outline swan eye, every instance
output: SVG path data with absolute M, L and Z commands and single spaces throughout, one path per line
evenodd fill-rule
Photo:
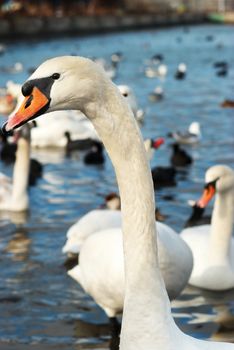
M 123 93 L 124 98 L 125 97 L 128 97 L 128 93 Z
M 52 76 L 52 77 L 54 80 L 58 80 L 60 78 L 60 74 L 58 73 L 54 73 Z

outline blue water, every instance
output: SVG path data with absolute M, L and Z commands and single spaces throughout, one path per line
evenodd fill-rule
M 103 57 L 108 59 L 113 52 L 122 51 L 124 59 L 120 64 L 115 82 L 130 85 L 136 93 L 140 107 L 146 111 L 145 123 L 142 127 L 143 137 L 153 137 L 166 136 L 169 131 L 176 129 L 185 129 L 193 120 L 200 121 L 203 141 L 198 145 L 186 149 L 194 158 L 194 164 L 178 176 L 178 186 L 159 190 L 156 195 L 158 206 L 167 217 L 166 222 L 179 232 L 190 213 L 187 199 L 197 199 L 202 191 L 205 171 L 209 166 L 220 163 L 234 167 L 233 109 L 220 108 L 220 103 L 225 99 L 233 99 L 234 83 L 234 43 L 232 39 L 233 26 L 192 26 L 188 31 L 181 27 L 159 30 L 152 30 L 76 38 L 67 38 L 29 42 L 16 42 L 8 44 L 6 53 L 0 57 L 0 67 L 7 67 L 18 61 L 23 63 L 25 69 L 19 74 L 0 73 L 0 86 L 4 86 L 9 79 L 22 84 L 28 77 L 27 69 L 37 66 L 46 59 L 54 56 L 75 54 L 92 57 Z M 33 150 L 32 154 L 44 164 L 44 175 L 36 187 L 30 189 L 30 214 L 21 225 L 17 223 L 17 218 L 3 218 L 0 222 L 0 349 L 59 349 L 63 350 L 84 349 L 107 349 L 109 341 L 108 320 L 104 314 L 73 280 L 67 276 L 64 265 L 65 259 L 61 252 L 67 230 L 80 216 L 103 203 L 103 198 L 107 193 L 117 190 L 113 169 L 108 157 L 103 167 L 88 167 L 83 164 L 82 153 L 67 159 L 63 151 Z M 179 299 L 172 303 L 174 314 L 179 325 L 188 333 L 204 339 L 208 338 L 234 341 L 234 316 L 233 291 L 222 293 L 210 293 L 188 286 Z M 157 53 L 163 54 L 168 68 L 168 74 L 165 80 L 151 79 L 145 77 L 144 70 L 148 58 Z M 155 155 L 151 165 L 168 165 L 171 151 L 168 139 L 166 143 Z M 164 86 L 165 98 L 161 102 L 155 103 L 149 102 L 148 95 L 156 85 Z M 229 63 L 229 71 L 227 77 L 217 77 L 213 65 L 214 61 L 224 60 Z M 186 62 L 189 71 L 185 80 L 180 81 L 174 80 L 174 73 L 179 62 Z M 12 168 L 0 164 L 0 170 L 10 175 Z M 207 35 L 213 35 L 213 41 L 206 40 Z M 211 212 L 212 202 L 207 211 Z

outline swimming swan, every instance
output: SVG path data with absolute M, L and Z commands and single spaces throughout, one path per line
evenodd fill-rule
M 87 58 L 66 56 L 51 59 L 43 63 L 23 86 L 21 91 L 26 98 L 17 112 L 11 116 L 3 127 L 6 132 L 46 112 L 59 109 L 77 109 L 82 111 L 92 122 L 107 150 L 114 166 L 120 191 L 122 214 L 122 220 L 124 251 L 125 281 L 125 297 L 120 342 L 120 350 L 202 350 L 223 350 L 234 349 L 234 344 L 198 340 L 183 333 L 176 325 L 171 314 L 170 305 L 158 263 L 154 207 L 155 209 L 154 193 L 150 169 L 146 155 L 141 135 L 132 112 L 117 88 L 110 80 L 101 67 Z
M 30 129 L 26 124 L 19 132 L 19 136 L 17 149 L 16 154 L 16 159 L 14 164 L 12 180 L 8 177 L 1 173 L 0 174 L 0 211 L 11 211 L 18 212 L 25 211 L 29 208 L 29 204 L 28 191 L 27 193 L 29 175 L 30 165 Z
M 203 198 L 196 203 L 202 207 L 206 206 L 211 199 L 215 194 L 215 202 L 211 221 L 211 225 L 203 225 L 185 229 L 181 233 L 182 238 L 187 242 L 193 252 L 194 260 L 194 268 L 190 280 L 190 284 L 203 288 L 219 291 L 229 289 L 234 287 L 234 239 L 232 235 L 234 216 L 234 172 L 230 167 L 223 165 L 216 165 L 209 168 L 206 173 L 206 183 Z

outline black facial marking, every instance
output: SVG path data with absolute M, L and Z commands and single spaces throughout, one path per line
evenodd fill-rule
M 204 188 L 207 189 L 210 187 L 213 187 L 215 190 L 216 186 L 216 182 L 220 179 L 218 178 L 210 182 L 205 184 Z

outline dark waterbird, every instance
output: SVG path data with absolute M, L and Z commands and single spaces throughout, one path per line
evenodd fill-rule
M 105 160 L 105 158 L 103 152 L 103 148 L 102 143 L 98 141 L 94 141 L 90 151 L 84 156 L 84 163 L 88 165 L 95 165 L 104 164 Z
M 175 143 L 171 145 L 173 146 L 172 147 L 173 151 L 172 155 L 170 159 L 172 165 L 175 166 L 184 166 L 192 164 L 193 161 L 191 156 L 184 150 L 181 148 L 179 144 Z

